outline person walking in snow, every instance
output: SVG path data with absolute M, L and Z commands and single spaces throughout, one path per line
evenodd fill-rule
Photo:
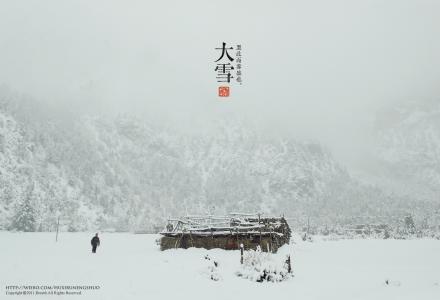
M 100 244 L 100 240 L 98 236 L 98 233 L 96 233 L 94 237 L 93 237 L 91 241 L 92 249 L 92 253 L 96 253 L 96 250 L 97 248 Z

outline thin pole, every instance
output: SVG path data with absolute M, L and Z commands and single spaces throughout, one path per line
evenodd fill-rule
M 58 216 L 57 221 L 56 237 L 56 243 L 58 240 L 59 226 L 60 216 Z
M 260 237 L 260 247 L 262 247 L 262 237 L 261 235 L 262 233 L 260 225 L 261 225 L 261 221 L 260 214 L 258 214 L 259 231 Z
M 310 226 L 310 218 L 308 215 L 307 224 L 307 233 L 309 236 Z

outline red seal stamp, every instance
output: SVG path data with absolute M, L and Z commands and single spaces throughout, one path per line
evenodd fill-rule
M 220 86 L 218 89 L 218 96 L 221 97 L 229 97 L 230 93 L 230 88 L 227 86 Z

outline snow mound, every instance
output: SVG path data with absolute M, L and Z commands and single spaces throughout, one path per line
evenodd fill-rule
M 237 276 L 256 282 L 280 282 L 284 281 L 293 276 L 287 259 L 284 261 L 276 260 L 276 256 L 271 253 L 262 252 L 260 248 L 256 250 L 250 250 L 245 253 L 242 266 L 240 270 L 236 272 Z
M 215 281 L 219 281 L 223 279 L 222 278 L 219 272 L 219 262 L 208 255 L 207 254 L 204 258 L 206 265 L 203 271 L 202 272 L 203 275 L 211 280 Z

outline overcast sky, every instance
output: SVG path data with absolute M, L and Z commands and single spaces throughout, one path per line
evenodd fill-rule
M 151 116 L 186 127 L 208 125 L 212 120 L 230 115 L 256 123 L 262 130 L 318 140 L 329 146 L 340 159 L 360 160 L 368 143 L 369 130 L 376 110 L 404 101 L 440 98 L 440 1 L 412 0 L 345 1 L 323 0 L 301 1 L 120 1 L 0 0 L 0 83 L 36 98 L 93 113 L 129 112 Z M 231 85 L 232 96 L 227 101 L 218 99 L 214 68 L 218 53 L 213 49 L 223 42 L 243 45 L 243 86 Z

